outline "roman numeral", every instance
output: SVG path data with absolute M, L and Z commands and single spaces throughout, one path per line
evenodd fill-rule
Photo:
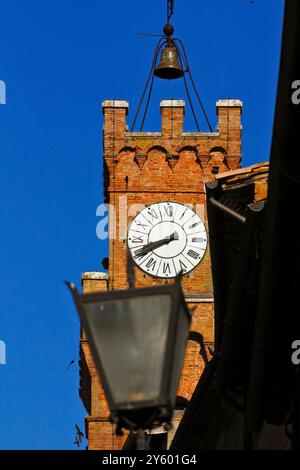
M 203 243 L 204 241 L 204 239 L 203 238 L 193 237 L 192 240 L 192 242 L 199 243 Z
M 153 219 L 158 219 L 159 217 L 159 216 L 155 210 L 156 209 L 151 208 L 153 209 L 149 209 L 149 213 L 151 216 L 153 221 Z
M 186 208 L 180 218 L 180 220 L 183 218 L 186 213 L 188 209 Z
M 183 262 L 181 259 L 179 259 L 180 267 L 182 271 L 184 271 L 188 268 L 187 267 Z
M 139 260 L 143 258 L 144 255 L 142 254 L 143 252 L 143 247 L 139 249 L 134 252 L 134 259 L 135 259 Z
M 134 234 L 132 240 L 131 238 L 132 243 L 137 244 L 143 244 L 143 237 L 141 236 L 136 236 Z
M 200 222 L 197 222 L 195 223 L 189 227 L 189 229 L 193 229 L 194 228 L 200 224 Z
M 165 215 L 169 217 L 173 217 L 173 206 L 169 205 L 168 206 L 164 206 L 165 214 Z
M 163 274 L 171 274 L 171 271 L 170 266 L 168 262 L 164 262 L 163 267 Z
M 142 227 L 143 230 L 146 230 L 147 226 L 147 223 L 146 225 L 141 223 L 142 222 L 137 222 L 139 221 L 136 222 L 137 226 Z
M 150 258 L 150 260 L 146 263 L 146 267 L 149 271 L 151 269 L 153 272 L 156 264 L 156 260 L 154 258 Z
M 199 254 L 193 250 L 189 250 L 187 253 L 187 255 L 196 260 L 197 259 L 199 258 Z

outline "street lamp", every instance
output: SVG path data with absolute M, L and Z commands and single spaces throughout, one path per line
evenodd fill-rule
M 147 430 L 157 425 L 168 425 L 172 418 L 184 355 L 186 344 L 188 339 L 191 316 L 185 302 L 179 278 L 174 284 L 154 287 L 111 291 L 103 293 L 79 294 L 74 284 L 67 283 L 71 291 L 101 379 L 111 412 L 111 419 L 117 426 L 116 432 L 120 433 L 123 427 L 133 431 Z

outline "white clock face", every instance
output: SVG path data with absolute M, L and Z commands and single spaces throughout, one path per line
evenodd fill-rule
M 191 209 L 187 206 L 173 202 L 159 202 L 151 205 L 142 210 L 135 218 L 131 224 L 128 235 L 128 246 L 135 263 L 145 272 L 153 276 L 164 278 L 169 278 L 176 277 L 181 271 L 184 275 L 194 269 L 201 261 L 205 253 L 207 245 L 207 236 L 204 224 L 199 216 Z

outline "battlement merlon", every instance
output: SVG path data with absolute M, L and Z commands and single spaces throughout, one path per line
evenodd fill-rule
M 221 99 L 216 102 L 216 112 L 218 120 L 215 132 L 184 132 L 185 101 L 172 99 L 160 101 L 160 106 L 162 119 L 161 132 L 130 132 L 127 123 L 127 117 L 129 113 L 129 103 L 125 100 L 106 100 L 101 104 L 104 116 L 103 137 L 103 151 L 105 159 L 118 158 L 119 153 L 125 149 L 131 149 L 138 154 L 146 154 L 153 146 L 161 146 L 171 155 L 175 153 L 177 149 L 187 146 L 194 146 L 198 148 L 199 153 L 209 154 L 212 148 L 218 147 L 223 148 L 229 158 L 233 158 L 240 161 L 241 157 L 241 120 L 243 105 L 242 101 L 235 99 Z

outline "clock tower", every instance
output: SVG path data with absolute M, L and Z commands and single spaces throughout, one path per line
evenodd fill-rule
M 216 103 L 218 121 L 216 132 L 184 132 L 185 103 L 181 100 L 165 100 L 160 103 L 162 121 L 161 132 L 129 132 L 126 121 L 129 110 L 128 101 L 106 100 L 102 105 L 104 117 L 103 141 L 104 189 L 105 201 L 109 206 L 109 246 L 108 273 L 84 273 L 83 278 L 83 291 L 87 292 L 128 288 L 127 267 L 127 256 L 133 257 L 136 287 L 141 287 L 171 283 L 180 271 L 183 275 L 182 283 L 187 304 L 193 313 L 191 331 L 178 392 L 179 409 L 187 406 L 214 344 L 213 296 L 206 216 L 206 199 L 204 183 L 214 178 L 215 174 L 239 168 L 241 160 L 241 124 L 242 104 L 240 100 L 226 99 Z M 85 420 L 90 449 L 110 449 L 122 447 L 124 439 L 114 437 L 108 418 L 109 413 L 105 399 L 86 339 L 83 334 L 81 341 L 81 396 L 90 416 Z

